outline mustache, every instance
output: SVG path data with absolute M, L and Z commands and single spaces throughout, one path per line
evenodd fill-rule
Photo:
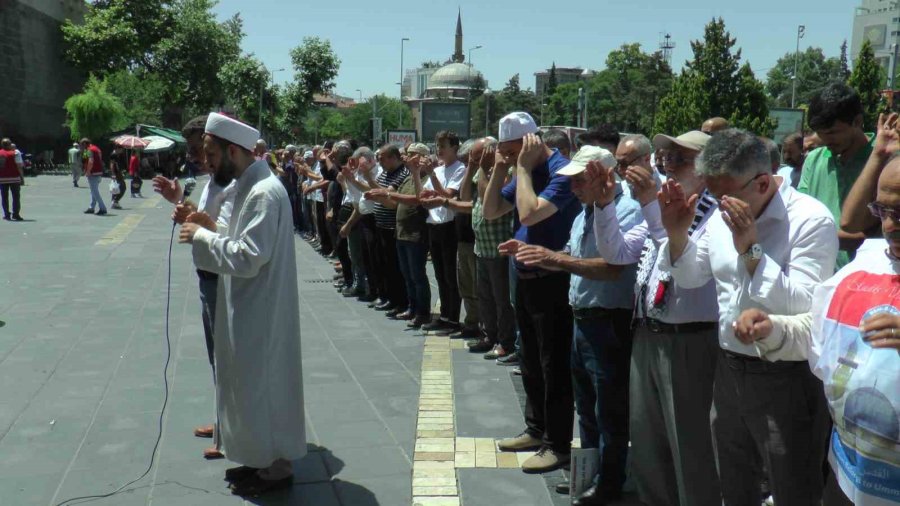
M 892 242 L 900 242 L 900 231 L 893 231 L 885 234 L 885 239 Z

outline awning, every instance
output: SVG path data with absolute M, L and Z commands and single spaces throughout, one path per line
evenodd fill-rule
M 186 145 L 186 141 L 179 131 L 166 128 L 147 125 L 139 125 L 141 132 L 141 136 L 145 137 L 149 135 L 155 135 L 169 139 L 179 145 Z

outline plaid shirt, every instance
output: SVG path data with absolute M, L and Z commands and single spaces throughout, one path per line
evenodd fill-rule
M 511 212 L 495 220 L 488 220 L 483 217 L 483 203 L 481 199 L 477 199 L 473 206 L 472 213 L 472 225 L 475 237 L 475 241 L 474 252 L 477 257 L 491 259 L 501 257 L 497 247 L 502 243 L 512 238 L 512 221 L 513 213 Z

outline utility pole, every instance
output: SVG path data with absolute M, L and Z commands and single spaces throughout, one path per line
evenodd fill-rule
M 792 88 L 791 107 L 792 109 L 796 107 L 796 90 L 798 77 L 797 74 L 798 70 L 799 54 L 799 49 L 800 39 L 804 37 L 805 31 L 805 25 L 799 25 L 797 32 L 795 59 L 794 69 L 792 79 Z
M 398 129 L 402 128 L 403 97 L 402 90 L 402 85 L 404 78 L 403 74 L 404 60 L 404 43 L 411 39 L 404 37 L 401 40 L 401 46 L 400 69 L 400 79 L 399 83 L 400 89 L 399 102 L 400 106 L 398 109 Z

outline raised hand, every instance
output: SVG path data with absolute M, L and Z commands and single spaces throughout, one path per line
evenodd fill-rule
M 696 194 L 689 197 L 685 195 L 684 191 L 680 184 L 670 179 L 663 184 L 662 189 L 657 195 L 661 213 L 661 219 L 669 237 L 678 236 L 686 236 L 694 219 L 696 203 L 698 198 Z
M 633 195 L 643 207 L 653 201 L 657 196 L 657 192 L 656 182 L 650 173 L 642 167 L 638 166 L 629 166 L 626 170 L 625 175 L 625 179 L 632 189 Z
M 721 198 L 720 209 L 724 221 L 732 233 L 734 246 L 736 251 L 741 254 L 749 250 L 752 245 L 757 243 L 757 231 L 755 223 L 755 218 L 749 205 L 739 199 L 728 196 Z
M 184 223 L 181 228 L 179 232 L 179 243 L 192 243 L 193 238 L 196 232 L 201 226 L 195 223 Z
M 189 214 L 185 220 L 186 223 L 195 223 L 207 229 L 212 231 L 216 231 L 217 229 L 215 221 L 207 214 L 204 212 L 194 212 Z
M 615 200 L 616 192 L 616 182 L 613 168 L 606 169 L 599 161 L 591 161 L 587 163 L 586 172 L 586 176 L 588 181 L 587 188 L 588 195 L 590 200 L 603 207 L 611 203 Z
M 502 243 L 498 247 L 498 251 L 503 255 L 508 256 L 512 256 L 516 255 L 520 248 L 527 244 L 519 240 L 511 239 Z
M 900 150 L 900 122 L 898 122 L 899 115 L 896 113 L 891 113 L 887 115 L 883 114 L 879 114 L 874 150 L 883 155 L 888 156 Z
M 173 213 L 173 219 L 176 223 L 183 224 L 187 221 L 187 219 L 191 214 L 196 212 L 197 209 L 192 202 L 186 201 L 186 202 L 176 205 L 175 210 Z
M 157 176 L 152 179 L 153 188 L 155 192 L 160 193 L 168 202 L 175 204 L 182 198 L 183 193 L 178 180 L 176 179 L 169 180 L 163 176 Z
M 558 253 L 542 246 L 525 244 L 519 246 L 515 257 L 518 262 L 524 265 L 528 266 L 548 268 L 553 266 Z
M 765 338 L 772 334 L 773 325 L 768 315 L 764 312 L 758 309 L 747 309 L 741 313 L 737 320 L 732 325 L 735 335 L 741 342 L 748 345 L 754 342 Z
M 518 158 L 518 165 L 527 171 L 530 172 L 542 162 L 545 152 L 545 146 L 540 138 L 535 134 L 527 134 L 523 140 L 523 145 Z

